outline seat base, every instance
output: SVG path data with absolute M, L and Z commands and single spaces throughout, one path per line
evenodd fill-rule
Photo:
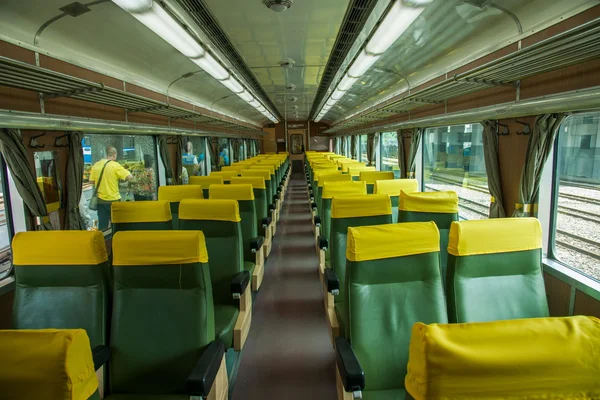
M 234 327 L 233 344 L 235 350 L 240 351 L 242 350 L 249 333 L 252 317 L 252 292 L 247 289 L 240 299 L 239 309 L 240 311 Z
M 236 306 L 230 305 L 214 304 L 215 326 L 215 337 L 221 339 L 227 348 L 231 347 L 233 343 L 234 330 L 233 329 L 239 316 L 239 310 Z

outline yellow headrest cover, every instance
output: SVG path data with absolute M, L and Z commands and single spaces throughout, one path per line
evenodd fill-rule
M 508 399 L 515 400 L 538 399 L 600 399 L 600 377 L 598 360 L 600 360 L 600 320 L 594 317 L 576 316 L 574 317 L 518 319 L 480 323 L 440 324 L 425 325 L 419 322 L 413 325 L 409 351 L 408 373 L 405 379 L 405 387 L 415 400 L 436 399 Z
M 202 187 L 204 189 L 208 189 L 211 184 L 223 184 L 223 177 L 221 176 L 193 176 L 189 177 L 189 184 L 192 185 L 198 185 Z
M 108 260 L 103 234 L 98 231 L 38 231 L 20 232 L 16 234 L 12 242 L 13 260 L 14 265 L 18 266 L 31 265 L 35 266 L 44 265 L 97 265 Z
M 352 176 L 360 176 L 361 171 L 376 171 L 376 167 L 372 166 L 368 166 L 370 167 L 364 165 L 356 166 L 350 165 L 352 166 L 348 166 L 348 173 Z
M 241 176 L 244 177 L 251 177 L 255 176 L 264 178 L 265 181 L 270 181 L 271 179 L 271 174 L 269 170 L 265 169 L 248 169 L 241 172 Z
M 275 173 L 275 167 L 272 165 L 267 164 L 263 163 L 258 163 L 260 164 L 256 164 L 250 167 L 249 170 L 260 169 L 268 170 L 271 175 L 274 175 Z
M 126 202 L 114 202 L 111 206 L 111 221 L 114 223 L 128 223 L 151 222 L 160 222 L 171 221 L 172 217 L 169 202 L 164 200 L 162 201 L 148 201 Z
M 113 266 L 135 266 L 189 264 L 199 262 L 205 263 L 209 261 L 205 241 L 205 237 L 201 231 L 180 231 L 176 230 L 162 231 L 122 231 L 115 234 L 112 241 L 113 253 Z
M 2 359 L 0 366 L 0 382 L 3 399 L 67 400 L 87 400 L 98 389 L 98 382 L 95 372 L 90 342 L 85 329 L 58 330 L 52 328 L 42 330 L 0 330 L 0 352 Z
M 394 173 L 391 171 L 360 171 L 359 178 L 361 181 L 365 181 L 368 184 L 374 184 L 378 180 L 394 180 Z
M 225 172 L 234 171 L 239 173 L 240 172 L 245 169 L 249 168 L 250 167 L 246 165 L 234 164 L 235 165 L 227 166 L 222 166 L 221 168 L 221 172 Z
M 242 201 L 255 199 L 253 190 L 253 186 L 250 184 L 230 184 L 228 185 L 225 184 L 221 185 L 211 185 L 209 189 L 209 199 L 226 199 Z
M 204 220 L 219 221 L 240 222 L 239 206 L 237 200 L 221 200 L 205 199 L 207 200 L 186 199 L 181 202 L 179 208 L 179 220 Z
M 265 177 L 255 176 L 245 176 L 241 177 L 237 177 L 231 178 L 230 184 L 250 184 L 252 185 L 254 189 L 266 189 Z
M 334 196 L 332 200 L 331 211 L 331 218 L 345 218 L 362 217 L 386 215 L 392 215 L 390 198 L 389 195 L 383 194 L 371 195 L 339 196 Z
M 158 189 L 158 199 L 162 201 L 179 202 L 184 199 L 190 198 L 199 199 L 203 199 L 203 194 L 202 187 L 197 185 L 172 185 L 170 186 L 160 186 Z
M 366 183 L 362 181 L 339 181 L 337 182 L 327 182 L 323 185 L 322 194 L 322 199 L 330 199 L 336 196 L 354 195 L 367 194 Z
M 318 187 L 323 187 L 325 182 L 329 182 L 350 181 L 352 180 L 351 176 L 347 174 L 342 174 L 339 170 L 338 172 L 334 172 L 320 176 L 318 183 Z
M 391 196 L 399 196 L 401 191 L 404 191 L 410 193 L 418 191 L 418 184 L 416 179 L 395 179 L 391 180 L 379 180 L 375 181 L 374 188 L 374 194 L 387 194 Z
M 462 256 L 501 253 L 532 250 L 542 248 L 542 231 L 540 223 L 536 218 L 502 218 L 500 219 L 492 219 L 451 222 L 449 236 L 448 253 L 457 256 Z
M 350 261 L 364 261 L 400 257 L 435 252 L 440 252 L 440 237 L 438 229 L 434 222 L 412 222 L 408 223 L 390 224 L 348 228 L 346 258 Z
M 334 174 L 341 174 L 341 172 L 336 169 L 320 169 L 315 171 L 314 172 L 313 177 L 313 181 L 318 182 L 321 176 L 329 175 Z
M 236 170 L 229 170 L 225 171 L 221 170 L 223 171 L 212 172 L 211 171 L 210 176 L 222 176 L 224 181 L 229 181 L 230 179 L 231 178 L 239 175 L 239 172 Z
M 444 213 L 458 213 L 459 209 L 458 202 L 458 197 L 456 193 L 452 191 L 438 192 L 411 192 L 401 191 L 399 199 L 399 210 L 411 212 Z
M 352 167 L 365 167 L 367 166 L 363 163 L 359 162 L 355 160 L 347 160 L 349 161 L 344 161 L 339 164 L 341 166 L 342 172 L 347 173 L 349 172 L 349 168 Z

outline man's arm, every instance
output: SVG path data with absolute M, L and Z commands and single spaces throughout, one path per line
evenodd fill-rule
M 133 179 L 133 177 L 131 173 L 120 164 L 116 162 L 116 171 L 117 175 L 120 180 L 126 180 L 128 181 Z

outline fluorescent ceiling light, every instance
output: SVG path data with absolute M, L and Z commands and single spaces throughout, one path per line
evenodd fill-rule
M 369 55 L 363 49 L 359 54 L 359 55 L 354 61 L 348 71 L 348 74 L 350 77 L 357 78 L 361 77 L 380 57 L 379 55 L 373 56 L 375 55 Z
M 240 98 L 249 103 L 254 99 L 252 95 L 245 90 L 241 93 L 236 94 L 240 97 Z
M 229 77 L 229 78 L 220 81 L 223 85 L 236 94 L 241 93 L 245 90 L 244 89 L 240 83 L 234 78 L 233 77 Z
M 149 10 L 153 4 L 153 0 L 113 0 L 113 2 L 126 11 L 132 13 L 137 13 Z
M 342 91 L 346 91 L 350 89 L 353 84 L 360 78 L 356 77 L 351 77 L 346 74 L 338 84 L 337 89 L 338 89 Z
M 341 99 L 345 93 L 345 92 L 339 89 L 339 87 L 331 94 L 331 98 L 337 100 Z
M 401 0 L 396 0 L 384 18 L 382 22 L 378 27 L 366 46 L 367 53 L 375 55 L 379 55 L 384 53 L 408 28 L 423 11 L 425 7 L 412 7 L 403 5 Z
M 230 76 L 228 71 L 209 53 L 205 53 L 204 57 L 192 59 L 192 61 L 214 78 L 218 80 L 222 81 L 226 79 Z

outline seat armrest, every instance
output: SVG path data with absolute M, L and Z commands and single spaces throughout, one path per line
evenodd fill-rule
M 326 239 L 320 235 L 317 237 L 318 241 L 319 249 L 323 250 L 327 250 L 328 246 L 328 242 L 327 239 Z
M 335 338 L 336 356 L 336 363 L 344 388 L 346 392 L 363 392 L 365 385 L 365 377 L 364 372 L 352 348 L 347 340 L 342 337 Z
M 231 288 L 231 292 L 234 298 L 239 299 L 245 291 L 247 287 L 250 282 L 250 275 L 249 271 L 243 271 L 233 276 L 230 287 Z
M 273 198 L 273 202 L 276 203 L 279 199 L 280 197 L 278 193 L 274 195 Z
M 276 206 L 272 203 L 268 205 L 269 212 L 270 211 L 274 211 L 276 208 Z
M 338 295 L 339 293 L 339 289 L 340 285 L 339 278 L 333 269 L 329 268 L 325 268 L 324 273 L 324 278 L 327 286 L 327 291 L 332 294 L 334 295 Z
M 271 223 L 272 222 L 272 218 L 271 217 L 267 217 L 262 219 L 262 227 L 264 228 L 268 227 Z
M 264 243 L 264 237 L 262 236 L 258 236 L 260 237 L 251 238 L 250 241 L 251 251 L 254 253 L 258 252 L 260 250 Z
M 314 225 L 316 226 L 320 226 L 321 224 L 321 220 L 320 216 L 315 216 L 313 220 L 314 221 Z
M 316 202 L 313 201 L 311 204 L 311 208 L 314 210 L 318 209 L 317 208 L 317 206 Z
M 213 385 L 221 364 L 225 350 L 225 346 L 221 340 L 217 339 L 209 344 L 209 345 L 201 355 L 197 363 L 186 380 L 186 388 L 189 395 L 196 396 L 207 397 Z
M 107 363 L 110 357 L 110 348 L 106 345 L 96 345 L 92 350 L 92 354 L 94 365 L 96 371 L 100 368 Z

